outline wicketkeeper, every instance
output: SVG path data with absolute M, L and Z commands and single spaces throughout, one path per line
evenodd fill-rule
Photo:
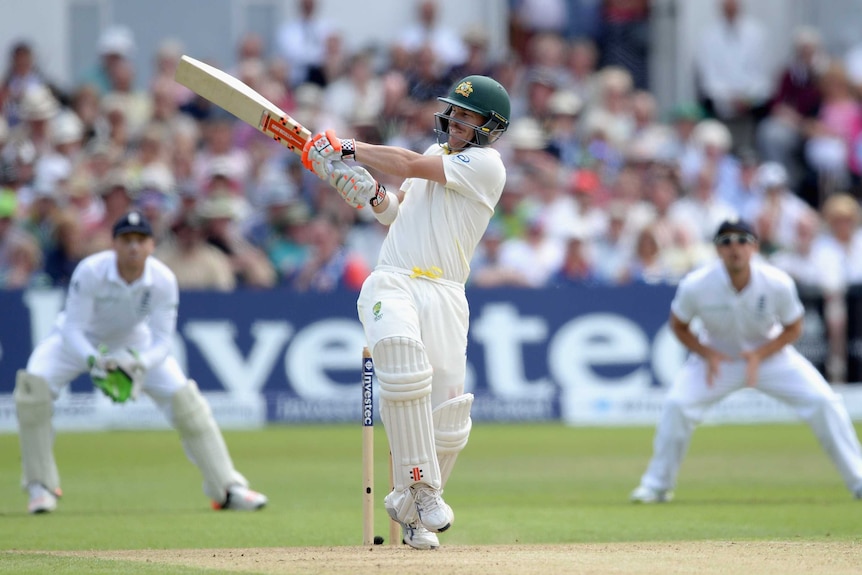
M 55 510 L 61 493 L 59 475 L 53 452 L 52 403 L 68 383 L 82 373 L 88 371 L 95 386 L 117 403 L 133 400 L 141 392 L 151 397 L 179 433 L 187 455 L 203 475 L 203 490 L 217 509 L 254 510 L 262 508 L 267 502 L 266 496 L 249 489 L 247 481 L 235 468 L 210 408 L 194 381 L 187 378 L 169 351 L 175 334 L 179 294 L 176 277 L 166 266 L 151 256 L 154 248 L 153 231 L 147 220 L 139 212 L 130 212 L 118 221 L 113 228 L 113 248 L 85 258 L 74 270 L 64 309 L 52 333 L 33 350 L 25 370 L 18 371 L 14 393 L 18 419 L 24 486 L 29 493 L 29 513 L 45 513 Z

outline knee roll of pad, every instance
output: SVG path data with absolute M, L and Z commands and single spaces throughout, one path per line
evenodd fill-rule
M 441 481 L 444 487 L 452 471 L 459 453 L 466 447 L 472 426 L 472 421 L 470 417 L 471 408 L 474 397 L 472 394 L 463 394 L 438 405 L 432 412 L 434 427 L 435 444 L 441 475 Z

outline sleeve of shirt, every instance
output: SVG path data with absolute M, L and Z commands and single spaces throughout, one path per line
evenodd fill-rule
M 798 291 L 794 282 L 788 275 L 781 273 L 784 277 L 781 283 L 781 288 L 777 296 L 777 301 L 776 312 L 779 320 L 782 325 L 790 325 L 804 315 L 804 307 L 798 295 Z
M 494 149 L 477 149 L 443 156 L 443 164 L 446 177 L 446 188 L 472 199 L 480 202 L 493 210 L 502 192 L 506 177 L 505 168 L 499 155 Z
M 97 355 L 97 348 L 86 338 L 85 331 L 93 313 L 94 305 L 93 295 L 96 291 L 96 279 L 91 270 L 84 265 L 78 265 L 72 275 L 65 303 L 65 317 L 61 331 L 64 343 L 67 349 L 79 358 L 82 364 L 86 364 L 88 356 Z
M 169 354 L 176 328 L 179 298 L 178 282 L 171 272 L 168 277 L 164 278 L 154 293 L 153 306 L 149 318 L 149 325 L 151 332 L 151 344 L 148 349 L 139 351 L 141 361 L 147 370 L 163 361 Z
M 684 279 L 679 285 L 671 305 L 671 311 L 677 319 L 686 324 L 692 321 L 696 315 L 696 308 L 694 294 L 689 282 Z

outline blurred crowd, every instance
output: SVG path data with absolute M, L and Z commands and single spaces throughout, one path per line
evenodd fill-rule
M 862 239 L 859 198 L 862 169 L 862 44 L 845 54 L 826 54 L 814 28 L 792 30 L 794 51 L 777 78 L 766 67 L 763 45 L 766 29 L 735 0 L 716 0 L 719 15 L 708 29 L 694 61 L 697 99 L 660 112 L 647 75 L 649 0 L 510 0 L 509 50 L 493 59 L 487 30 L 475 26 L 460 36 L 440 23 L 439 6 L 432 0 L 417 0 L 415 17 L 383 46 L 348 52 L 343 38 L 313 0 L 297 0 L 299 16 L 281 25 L 271 54 L 257 35 L 242 37 L 233 62 L 212 62 L 245 82 L 314 131 L 333 127 L 339 135 L 423 151 L 434 142 L 434 113 L 454 80 L 469 74 L 490 74 L 508 89 L 513 103 L 510 129 L 498 144 L 509 175 L 497 212 L 473 260 L 471 286 L 549 287 L 579 284 L 675 283 L 688 271 L 714 256 L 711 237 L 721 220 L 738 215 L 756 224 L 764 255 L 803 283 L 835 295 L 862 279 Z M 111 26 L 99 38 L 99 59 L 73 87 L 59 86 L 39 71 L 38 48 L 23 40 L 10 49 L 0 91 L 0 288 L 64 286 L 81 257 L 110 247 L 112 222 L 133 206 L 145 212 L 156 228 L 157 256 L 176 272 L 182 289 L 276 288 L 303 291 L 357 290 L 374 264 L 385 231 L 366 210 L 355 210 L 301 165 L 296 155 L 174 82 L 173 73 L 184 46 L 175 39 L 164 39 L 152 59 L 152 70 L 134 70 L 135 39 L 127 27 Z M 151 79 L 146 90 L 135 86 L 138 73 Z M 375 174 L 391 190 L 401 183 Z

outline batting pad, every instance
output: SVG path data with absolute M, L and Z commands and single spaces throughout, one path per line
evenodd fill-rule
M 212 500 L 220 503 L 225 500 L 228 486 L 239 484 L 248 487 L 246 479 L 234 470 L 234 466 L 221 433 L 212 415 L 211 409 L 192 379 L 172 397 L 172 409 L 173 423 L 180 435 L 187 456 L 199 468 L 204 480 L 203 491 Z
M 54 435 L 51 421 L 53 409 L 53 397 L 47 381 L 42 377 L 29 373 L 24 370 L 18 370 L 16 378 L 16 386 L 13 393 L 19 426 L 19 439 L 23 472 L 22 483 L 24 487 L 33 482 L 43 484 L 49 491 L 56 492 L 60 486 L 59 476 L 53 452 Z
M 395 491 L 402 491 L 417 483 L 424 483 L 436 489 L 441 487 L 440 472 L 434 445 L 434 435 L 430 401 L 432 370 L 421 343 L 410 338 L 395 337 L 381 340 L 374 349 L 375 370 L 380 387 L 380 412 L 388 438 L 393 462 L 393 482 Z
M 445 486 L 457 460 L 458 455 L 467 444 L 472 425 L 470 413 L 474 395 L 467 393 L 448 400 L 437 406 L 432 412 L 434 427 L 435 446 L 440 468 L 442 486 Z

